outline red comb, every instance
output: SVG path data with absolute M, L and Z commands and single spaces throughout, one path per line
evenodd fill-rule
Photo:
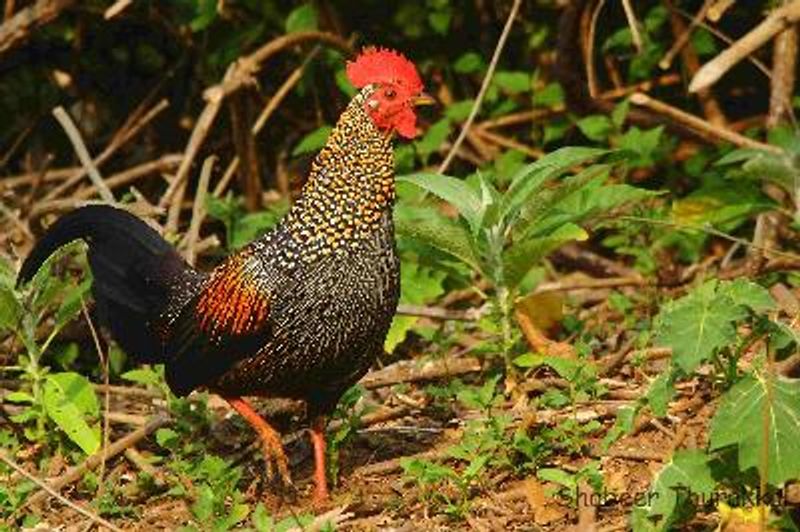
M 393 50 L 369 47 L 364 49 L 360 55 L 353 61 L 347 63 L 346 70 L 347 77 L 357 89 L 373 83 L 399 83 L 404 85 L 413 95 L 423 90 L 423 85 L 418 73 L 414 64 L 401 54 Z

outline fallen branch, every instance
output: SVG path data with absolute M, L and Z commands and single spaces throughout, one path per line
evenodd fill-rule
M 93 522 L 103 526 L 115 532 L 121 532 L 121 529 L 94 513 L 86 509 L 63 496 L 55 489 L 39 478 L 29 473 L 8 456 L 4 450 L 0 449 L 0 461 L 2 461 L 16 472 L 33 482 L 43 490 L 42 494 L 48 494 L 56 499 L 60 502 L 88 518 Z M 6 522 L 10 522 L 10 517 Z
M 693 78 L 688 88 L 689 92 L 697 92 L 711 86 L 733 67 L 776 35 L 800 20 L 800 0 L 795 0 L 790 3 L 774 10 L 758 25 L 728 48 L 700 68 Z
M 168 423 L 170 419 L 168 416 L 160 415 L 151 420 L 148 424 L 132 432 L 116 441 L 104 449 L 90 456 L 80 464 L 70 468 L 58 479 L 50 483 L 48 487 L 41 486 L 44 491 L 32 494 L 17 511 L 18 512 L 25 508 L 39 503 L 46 499 L 48 495 L 54 496 L 60 490 L 66 486 L 82 478 L 85 473 L 95 468 L 104 460 L 108 460 L 123 452 Z
M 479 372 L 482 368 L 480 360 L 473 358 L 460 358 L 450 359 L 446 358 L 425 363 L 421 365 L 415 361 L 401 361 L 376 371 L 366 374 L 359 383 L 366 388 L 371 389 L 389 386 L 400 383 L 433 380 L 440 378 Z

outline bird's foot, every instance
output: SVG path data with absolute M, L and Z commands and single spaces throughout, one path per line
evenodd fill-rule
M 225 397 L 226 401 L 246 420 L 257 433 L 261 441 L 265 464 L 267 479 L 271 482 L 275 477 L 276 468 L 284 486 L 293 487 L 288 465 L 288 460 L 284 450 L 280 434 L 259 415 L 248 401 L 240 397 Z
M 275 479 L 275 469 L 277 469 L 278 474 L 283 484 L 288 487 L 294 487 L 289 470 L 288 463 L 289 463 L 279 435 L 274 430 L 270 433 L 259 430 L 259 436 L 262 442 L 262 449 L 264 457 L 267 478 L 270 482 Z

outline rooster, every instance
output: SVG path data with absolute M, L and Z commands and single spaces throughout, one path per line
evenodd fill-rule
M 381 350 L 399 299 L 399 263 L 395 247 L 392 212 L 395 198 L 392 140 L 395 133 L 407 139 L 417 136 L 415 105 L 430 103 L 415 65 L 396 51 L 370 48 L 346 65 L 346 75 L 359 90 L 340 117 L 314 161 L 301 195 L 277 227 L 229 257 L 208 274 L 195 270 L 152 228 L 124 210 L 102 205 L 85 206 L 65 215 L 50 227 L 21 266 L 17 286 L 27 283 L 50 255 L 70 241 L 80 239 L 88 243 L 88 262 L 93 275 L 92 291 L 100 321 L 120 347 L 141 363 L 164 363 L 167 385 L 179 397 L 203 387 L 220 395 L 251 425 L 261 440 L 268 476 L 272 478 L 275 465 L 284 483 L 291 484 L 287 458 L 278 432 L 256 412 L 245 396 L 289 397 L 306 401 L 314 459 L 314 499 L 322 503 L 329 498 L 325 468 L 325 423 L 343 393 L 363 376 Z

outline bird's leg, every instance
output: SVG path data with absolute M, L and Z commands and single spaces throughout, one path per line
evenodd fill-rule
M 262 443 L 265 461 L 267 469 L 267 475 L 271 479 L 273 474 L 272 467 L 273 461 L 277 466 L 278 471 L 284 483 L 288 486 L 292 485 L 291 477 L 289 473 L 288 462 L 281 440 L 280 434 L 271 426 L 258 414 L 250 403 L 242 397 L 232 396 L 223 398 L 250 424 L 257 433 Z
M 313 496 L 314 502 L 318 504 L 327 502 L 329 498 L 326 473 L 326 460 L 325 417 L 320 415 L 314 418 L 311 425 L 310 432 L 311 441 L 313 446 L 315 467 L 314 472 L 315 487 Z

